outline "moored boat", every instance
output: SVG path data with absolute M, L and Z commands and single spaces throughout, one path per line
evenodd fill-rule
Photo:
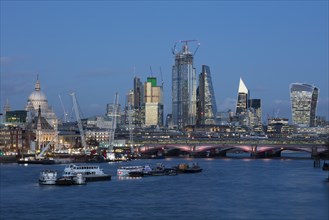
M 155 167 L 151 167 L 150 165 L 140 166 L 122 166 L 118 167 L 117 172 L 117 176 L 121 178 L 122 177 L 135 177 L 154 176 L 174 175 L 177 175 L 177 172 L 175 168 L 166 168 L 162 163 L 158 163 Z
M 166 168 L 164 164 L 160 163 L 157 163 L 155 167 L 151 167 L 150 165 L 145 165 L 144 169 L 143 171 L 145 176 L 156 176 L 173 175 L 177 175 L 177 173 L 176 169 L 172 168 Z
M 196 163 L 193 163 L 189 165 L 190 164 L 182 163 L 184 164 L 179 164 L 176 168 L 177 172 L 180 173 L 197 173 L 202 172 L 202 168 Z
M 54 185 L 56 184 L 57 176 L 57 171 L 51 170 L 43 170 L 45 171 L 41 171 L 39 177 L 39 184 L 42 185 Z
M 56 163 L 54 159 L 52 158 L 44 158 L 28 157 L 24 157 L 26 158 L 21 158 L 18 160 L 17 161 L 18 164 L 38 164 L 49 165 L 54 164 Z
M 86 180 L 86 182 L 92 181 L 96 181 L 111 180 L 111 175 L 107 174 L 104 173 L 103 169 L 99 169 L 101 168 L 99 166 L 91 165 L 79 165 L 71 164 L 66 166 L 63 173 L 63 177 L 74 177 L 78 174 L 82 174 L 82 175 Z
M 117 170 L 117 176 L 120 177 L 138 177 L 143 176 L 143 166 L 119 166 Z
M 82 185 L 86 184 L 86 178 L 80 173 L 79 173 L 75 175 L 77 176 L 63 176 L 57 179 L 55 183 L 57 185 L 63 186 L 76 185 Z

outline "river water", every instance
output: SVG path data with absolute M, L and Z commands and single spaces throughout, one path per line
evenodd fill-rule
M 39 171 L 46 169 L 54 169 L 62 172 L 64 165 L 33 165 L 1 164 L 0 219 L 22 219 L 26 220 L 49 219 L 121 219 L 148 219 L 152 220 L 171 219 L 201 219 L 205 220 L 216 219 L 271 219 L 275 220 L 292 219 L 306 219 L 329 220 L 329 190 L 328 173 L 318 168 L 313 168 L 313 161 L 308 159 L 244 159 L 174 159 L 152 160 L 139 160 L 120 163 L 103 163 L 99 164 L 104 171 L 112 175 L 112 181 L 90 182 L 81 186 L 39 186 L 38 181 Z M 161 162 L 168 166 L 173 166 L 183 162 L 198 162 L 204 172 L 193 174 L 180 174 L 176 176 L 162 176 L 120 180 L 116 175 L 117 167 L 123 165 L 136 165 L 155 164 Z

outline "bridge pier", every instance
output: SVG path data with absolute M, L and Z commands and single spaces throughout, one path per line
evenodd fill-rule
M 320 168 L 321 166 L 321 160 L 319 158 L 315 158 L 314 161 L 314 168 Z
M 317 158 L 318 156 L 318 150 L 316 146 L 313 146 L 312 149 L 311 154 L 311 158 Z
M 258 158 L 259 156 L 258 152 L 257 151 L 257 145 L 253 145 L 252 147 L 251 145 L 251 151 L 250 156 L 253 158 Z
M 274 151 L 276 150 L 269 151 L 265 151 L 259 152 L 257 149 L 257 145 L 253 145 L 255 146 L 252 146 L 251 153 L 251 157 L 254 158 L 266 158 L 281 157 L 281 151 Z

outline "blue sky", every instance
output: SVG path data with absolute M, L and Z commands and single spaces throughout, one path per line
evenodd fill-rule
M 139 76 L 144 82 L 150 74 L 150 65 L 154 76 L 161 78 L 159 69 L 162 69 L 165 92 L 165 113 L 171 113 L 171 71 L 174 60 L 171 50 L 176 40 L 197 39 L 201 44 L 195 56 L 194 63 L 198 75 L 203 64 L 210 66 L 218 109 L 222 111 L 234 109 L 240 76 L 251 93 L 251 98 L 262 98 L 263 112 L 263 120 L 267 115 L 291 118 L 289 91 L 289 84 L 296 82 L 308 83 L 317 86 L 320 90 L 317 114 L 329 117 L 328 108 L 328 1 L 162 1 L 158 2 L 144 1 L 24 1 L 1 1 L 1 55 L 1 110 L 8 98 L 12 110 L 24 109 L 29 95 L 34 89 L 37 73 L 41 82 L 41 88 L 58 117 L 63 117 L 63 112 L 59 98 L 60 93 L 66 109 L 72 109 L 72 102 L 68 92 L 75 91 L 83 116 L 104 115 L 106 110 L 106 104 L 113 102 L 115 92 L 119 93 L 120 103 L 124 105 L 126 92 L 133 87 L 133 76 Z

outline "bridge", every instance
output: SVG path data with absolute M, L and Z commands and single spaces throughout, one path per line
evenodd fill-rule
M 328 138 L 316 139 L 278 139 L 238 138 L 208 138 L 194 139 L 182 138 L 180 139 L 140 139 L 134 141 L 136 151 L 142 154 L 155 155 L 183 155 L 195 157 L 207 157 L 226 156 L 226 152 L 248 152 L 253 157 L 259 158 L 266 157 L 280 157 L 282 151 L 298 151 L 310 153 L 311 157 L 318 157 L 324 155 L 328 157 L 329 153 L 329 145 Z

